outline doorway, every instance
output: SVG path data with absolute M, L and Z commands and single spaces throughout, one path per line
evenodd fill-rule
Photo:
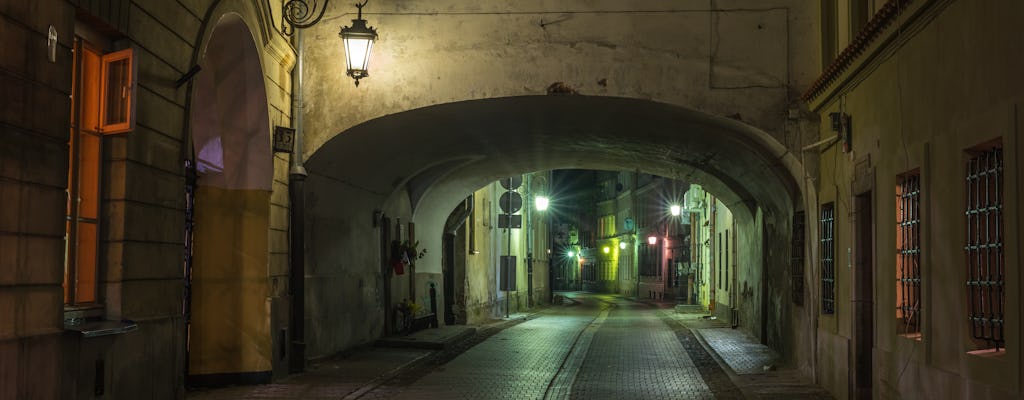
M 873 285 L 873 257 L 874 225 L 872 209 L 872 192 L 865 192 L 855 197 L 854 212 L 855 230 L 854 234 L 855 262 L 853 273 L 854 284 L 853 297 L 853 341 L 853 386 L 853 399 L 872 399 L 874 322 Z
M 189 384 L 199 386 L 215 386 L 224 384 L 269 382 L 273 367 L 283 363 L 286 353 L 274 357 L 270 321 L 268 275 L 270 196 L 273 171 L 266 92 L 259 54 L 252 32 L 238 14 L 229 13 L 220 18 L 211 35 L 200 62 L 203 72 L 195 77 L 194 103 L 191 108 L 192 136 L 194 161 L 190 163 L 189 210 L 189 297 L 186 301 L 189 307 L 187 355 Z M 285 340 L 282 334 L 277 334 L 278 343 Z

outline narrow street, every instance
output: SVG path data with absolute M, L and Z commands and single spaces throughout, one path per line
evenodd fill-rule
M 759 354 L 750 341 L 742 343 L 742 335 L 718 322 L 703 320 L 696 314 L 678 314 L 666 303 L 646 303 L 609 295 L 569 293 L 562 304 L 524 318 L 509 320 L 481 330 L 473 338 L 444 350 L 432 352 L 419 349 L 370 348 L 351 356 L 316 366 L 306 373 L 280 383 L 192 392 L 188 397 L 193 400 L 258 399 L 567 399 L 830 399 L 821 389 L 803 382 L 787 380 L 793 374 L 759 371 L 768 354 Z M 714 339 L 706 344 L 713 349 L 710 353 L 694 334 L 695 329 Z M 387 360 L 399 366 L 387 374 Z M 747 384 L 742 390 L 733 380 Z M 723 369 L 716 358 L 730 366 Z
M 676 398 L 703 399 L 715 398 L 713 391 L 727 392 L 736 388 L 710 388 L 671 328 L 660 318 L 658 309 L 642 304 L 610 296 L 588 295 L 576 297 L 574 306 L 555 308 L 550 312 L 502 331 L 416 382 L 399 394 L 398 399 L 453 398 L 492 398 L 515 399 L 568 398 L 579 399 Z

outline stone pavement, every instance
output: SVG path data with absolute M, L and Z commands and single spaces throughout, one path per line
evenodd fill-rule
M 520 314 L 477 327 L 451 327 L 421 331 L 411 337 L 382 339 L 381 345 L 418 347 L 377 347 L 360 349 L 345 357 L 314 364 L 305 372 L 272 384 L 189 392 L 186 398 L 206 400 L 237 399 L 696 399 L 831 399 L 822 389 L 809 383 L 794 370 L 762 370 L 763 363 L 774 363 L 774 354 L 745 335 L 724 326 L 724 322 L 701 318 L 699 314 L 677 313 L 670 303 L 638 302 L 616 296 L 567 293 L 565 303 L 532 315 Z

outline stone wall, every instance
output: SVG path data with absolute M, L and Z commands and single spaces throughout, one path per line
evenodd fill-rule
M 965 398 L 996 399 L 1022 396 L 1021 329 L 1020 218 L 1020 156 L 1022 148 L 1019 119 L 1024 90 L 1020 71 L 1024 66 L 1024 48 L 1017 38 L 1024 4 L 1016 1 L 933 1 L 914 3 L 844 71 L 835 74 L 834 82 L 809 101 L 813 110 L 824 116 L 837 111 L 851 116 L 852 152 L 843 152 L 840 142 L 805 155 L 819 159 L 821 171 L 816 175 L 819 201 L 808 205 L 808 229 L 815 225 L 821 204 L 833 202 L 836 208 L 837 309 L 834 315 L 816 315 L 816 356 L 809 356 L 821 383 L 840 399 L 846 398 L 855 361 L 847 355 L 871 351 L 875 397 Z M 1006 156 L 1003 171 L 1003 254 L 1006 270 L 1005 324 L 1006 350 L 986 355 L 969 354 L 980 347 L 970 339 L 966 286 L 965 167 L 971 148 L 1000 139 Z M 922 334 L 920 340 L 899 334 L 896 313 L 896 188 L 900 174 L 918 170 L 922 180 L 921 208 Z M 869 223 L 874 237 L 871 279 L 874 327 L 872 350 L 853 350 L 859 326 L 854 322 L 852 295 L 859 265 L 858 244 L 853 236 L 857 222 Z M 807 306 L 820 311 L 820 283 L 809 275 L 821 268 L 818 255 L 809 266 Z M 872 211 L 870 219 L 854 209 L 856 195 L 870 195 Z M 825 122 L 818 133 L 822 140 L 836 135 Z

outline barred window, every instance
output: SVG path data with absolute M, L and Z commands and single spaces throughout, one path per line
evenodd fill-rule
M 822 292 L 822 314 L 835 314 L 835 272 L 834 223 L 834 203 L 827 203 L 822 206 L 820 222 L 821 226 L 821 252 L 822 282 L 821 288 Z
M 791 260 L 792 300 L 796 305 L 803 305 L 804 291 L 804 273 L 803 256 L 804 252 L 805 236 L 804 222 L 805 214 L 803 211 L 799 211 L 794 214 L 793 221 L 793 234 Z
M 965 252 L 968 279 L 966 283 L 970 329 L 974 341 L 982 348 L 998 350 L 1005 347 L 1004 326 L 1004 309 L 1005 301 L 1003 239 L 1003 190 L 1002 183 L 1003 161 L 1001 146 L 973 153 L 965 166 L 965 196 L 966 239 Z
M 921 216 L 920 211 L 920 175 L 917 171 L 906 174 L 900 178 L 896 187 L 896 315 L 899 322 L 898 333 L 906 335 L 915 335 L 919 337 L 921 330 L 920 317 L 921 303 L 921 273 L 920 260 L 921 256 L 920 237 Z

